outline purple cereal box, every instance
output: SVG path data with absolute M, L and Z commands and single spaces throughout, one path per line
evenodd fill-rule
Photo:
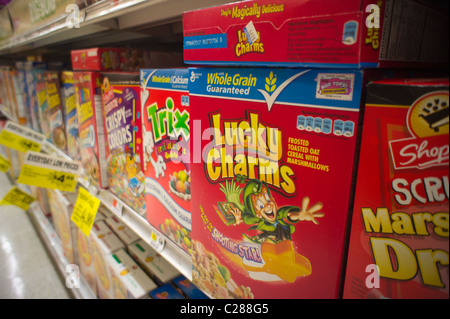
M 140 214 L 145 214 L 145 198 L 144 185 L 145 177 L 141 169 L 142 157 L 142 133 L 139 73 L 102 73 L 102 91 L 103 109 L 105 128 L 105 142 L 107 146 L 107 167 L 108 183 L 111 191 L 128 205 Z

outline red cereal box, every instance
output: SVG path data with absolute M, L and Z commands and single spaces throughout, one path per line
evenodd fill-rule
M 237 2 L 193 11 L 185 12 L 183 16 L 184 48 L 184 58 L 186 63 L 196 64 L 307 67 L 322 67 L 345 68 L 407 66 L 434 63 L 447 64 L 448 56 L 448 46 L 443 45 L 448 41 L 448 15 L 433 9 L 429 5 L 416 1 L 350 0 L 343 1 L 327 0 L 315 1 L 303 0 L 287 1 L 256 0 Z
M 448 180 L 449 150 L 449 92 L 448 79 L 423 79 L 374 81 L 368 85 L 360 156 L 344 291 L 344 298 L 374 298 L 417 299 L 440 298 L 449 299 L 449 238 L 449 184 Z
M 102 71 L 114 71 L 121 70 L 121 52 L 119 48 L 91 48 L 85 49 L 75 50 L 71 51 L 72 66 L 73 70 L 79 70 Z
M 191 168 L 189 147 L 190 135 L 190 114 L 188 86 L 188 69 L 183 68 L 179 69 L 149 69 L 141 70 L 142 103 L 144 146 L 144 164 L 146 192 L 147 216 L 148 222 L 163 233 L 180 247 L 187 252 L 190 248 L 191 216 L 190 210 L 191 202 Z
M 142 159 L 143 155 L 142 146 L 142 123 L 140 93 L 140 78 L 139 73 L 102 73 L 101 77 L 102 81 L 102 91 L 103 109 L 105 128 L 105 134 L 107 149 L 107 172 L 109 189 L 138 213 L 145 215 L 145 178 L 142 169 Z
M 77 103 L 77 112 L 79 129 L 80 149 L 81 160 L 84 171 L 92 184 L 99 187 L 104 188 L 108 187 L 106 164 L 106 155 L 105 136 L 102 104 L 101 97 L 100 73 L 96 72 L 80 71 L 74 71 L 74 84 Z
M 193 283 L 213 298 L 295 298 L 337 298 L 349 206 L 363 77 L 363 71 L 330 69 L 212 68 L 189 68 L 189 89 L 191 106 L 192 200 L 192 235 Z

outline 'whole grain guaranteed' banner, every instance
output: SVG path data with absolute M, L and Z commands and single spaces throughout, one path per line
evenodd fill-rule
M 17 182 L 19 183 L 53 189 L 57 189 L 63 191 L 73 192 L 76 186 L 80 167 L 80 163 L 72 161 L 60 159 L 60 158 L 30 151 L 25 156 L 25 160 Z

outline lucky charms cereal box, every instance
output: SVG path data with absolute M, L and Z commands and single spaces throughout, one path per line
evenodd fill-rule
M 189 68 L 189 85 L 191 112 L 191 135 L 192 235 L 193 283 L 213 298 L 337 298 L 350 197 L 362 86 L 362 70 L 317 69 L 225 68 Z

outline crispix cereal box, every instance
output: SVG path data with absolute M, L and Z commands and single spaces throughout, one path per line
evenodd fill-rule
M 423 79 L 376 81 L 368 85 L 360 154 L 344 291 L 344 298 L 442 299 L 449 299 L 449 112 L 449 79 Z
M 106 157 L 105 134 L 103 118 L 103 112 L 101 96 L 100 74 L 98 72 L 78 71 L 74 71 L 74 84 L 77 103 L 77 111 L 79 130 L 81 160 L 83 168 L 90 182 L 94 185 L 105 189 L 108 185 L 106 165 Z
M 213 298 L 337 298 L 350 196 L 362 85 L 362 71 L 326 69 L 189 68 L 189 86 L 191 107 L 192 199 L 192 237 L 193 283 Z
M 191 217 L 190 209 L 191 203 L 191 168 L 189 147 L 190 135 L 190 123 L 188 81 L 188 69 L 149 69 L 141 70 L 142 103 L 144 151 L 144 164 L 146 192 L 147 216 L 148 222 L 163 233 L 180 247 L 187 252 L 190 247 Z
M 140 95 L 140 88 L 139 73 L 102 73 L 101 77 L 102 85 L 103 114 L 104 116 L 105 140 L 107 152 L 107 158 L 106 163 L 109 189 L 128 205 L 141 215 L 145 215 L 145 179 L 141 164 L 142 162 L 142 123 Z

